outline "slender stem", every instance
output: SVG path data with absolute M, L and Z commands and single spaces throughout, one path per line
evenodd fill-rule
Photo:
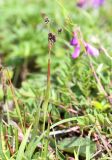
M 106 97 L 108 96 L 108 95 L 104 89 L 103 84 L 102 86 L 101 82 L 96 73 L 93 65 L 91 61 L 89 61 L 90 65 L 91 68 L 95 78 L 102 92 L 102 94 L 103 92 Z
M 52 46 L 49 41 L 49 47 L 48 45 L 49 50 L 48 57 L 49 55 L 48 60 L 48 65 L 47 80 L 47 85 L 45 97 L 45 100 L 42 107 L 43 109 L 44 114 L 43 125 L 43 134 L 45 130 L 45 128 L 46 118 L 48 114 L 48 105 L 49 101 L 50 89 L 50 71 L 51 73 L 50 69 L 50 65 L 51 61 L 50 62 L 51 47 Z M 48 137 L 50 130 L 50 125 L 48 121 L 48 125 L 47 130 L 45 137 L 46 136 L 43 140 L 43 145 L 44 145 L 42 153 L 43 160 L 46 160 L 47 158 L 48 148 L 48 144 L 49 142 Z
M 51 47 L 49 47 L 49 54 L 48 63 L 48 67 L 47 80 L 47 85 L 45 97 L 45 100 L 43 104 L 43 108 L 42 106 L 44 113 L 43 126 L 43 133 L 45 129 L 45 125 L 47 113 L 49 99 L 50 89 L 50 57 Z

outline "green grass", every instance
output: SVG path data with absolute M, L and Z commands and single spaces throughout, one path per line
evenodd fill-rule
M 102 7 L 96 9 L 94 8 L 83 9 L 76 6 L 76 1 L 60 0 L 5 0 L 0 2 L 0 56 L 2 67 L 0 64 L 0 76 L 1 74 L 0 88 L 0 160 L 73 160 L 107 160 L 112 159 L 112 85 L 112 53 L 111 49 L 112 37 L 112 19 L 112 7 L 111 0 L 106 1 Z M 82 50 L 80 55 L 76 60 L 72 59 L 71 55 L 74 49 L 70 45 L 70 41 L 72 37 L 72 32 L 78 28 L 80 28 L 79 40 L 82 41 L 81 34 L 84 40 L 91 44 L 100 50 L 100 54 L 98 58 L 91 57 L 87 56 L 83 48 L 83 43 L 81 46 Z M 56 40 L 51 49 L 48 39 L 48 33 L 51 32 L 56 36 Z M 45 19 L 47 16 L 49 20 L 49 24 L 45 23 Z M 61 33 L 57 33 L 59 29 L 63 29 Z

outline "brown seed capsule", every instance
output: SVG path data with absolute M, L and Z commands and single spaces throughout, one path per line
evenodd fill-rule
M 52 39 L 52 33 L 48 33 L 48 41 L 51 41 Z
M 46 15 L 44 12 L 41 12 L 41 15 L 44 19 Z
M 48 35 L 48 41 L 52 43 L 52 44 L 56 42 L 56 36 L 52 33 L 50 32 Z
M 58 31 L 58 33 L 61 33 L 63 31 L 62 28 L 59 28 Z
M 45 17 L 44 21 L 47 25 L 49 22 L 49 21 L 48 17 Z

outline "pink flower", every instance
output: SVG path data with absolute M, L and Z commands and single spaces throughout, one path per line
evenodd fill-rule
M 92 0 L 92 4 L 94 7 L 98 7 L 104 4 L 104 0 Z
M 70 42 L 71 45 L 73 46 L 77 46 L 79 44 L 77 36 L 77 33 L 75 31 L 73 34 L 73 37 L 71 41 Z
M 71 45 L 74 46 L 74 53 L 72 54 L 72 58 L 75 59 L 79 57 L 81 49 L 79 41 L 77 37 L 77 35 L 75 31 L 74 36 L 70 42 Z M 99 52 L 98 49 L 97 49 L 88 43 L 84 42 L 83 43 L 85 48 L 88 54 L 95 57 L 99 56 Z
M 72 53 L 72 58 L 75 59 L 79 56 L 80 52 L 80 45 L 77 45 L 75 48 L 73 55 Z
M 99 52 L 98 49 L 97 49 L 91 45 L 87 43 L 85 43 L 85 48 L 88 54 L 90 54 L 90 55 L 95 57 L 99 56 Z
M 78 45 L 78 41 L 76 37 L 75 38 L 74 36 L 70 42 L 71 45 L 73 46 L 77 46 Z
M 93 7 L 97 8 L 104 4 L 104 0 L 80 0 L 77 2 L 77 6 L 82 7 Z
M 85 3 L 86 5 L 86 0 L 80 0 L 77 2 L 77 6 L 80 7 L 84 7 Z

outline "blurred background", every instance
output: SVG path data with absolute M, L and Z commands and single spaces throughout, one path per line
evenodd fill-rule
M 52 74 L 59 70 L 60 67 L 62 67 L 62 62 L 66 63 L 71 55 L 72 51 L 70 47 L 69 42 L 72 36 L 73 29 L 76 27 L 80 27 L 83 34 L 86 40 L 93 43 L 96 43 L 96 45 L 103 44 L 111 55 L 112 31 L 111 33 L 112 23 L 111 18 L 112 14 L 111 9 L 112 9 L 111 0 L 105 1 L 104 5 L 97 9 L 93 7 L 87 8 L 81 8 L 76 5 L 78 1 L 72 0 L 68 3 L 68 0 L 52 0 L 54 1 L 48 0 L 1 0 L 0 3 L 0 55 L 3 66 L 4 65 L 12 68 L 13 76 L 12 75 L 13 82 L 16 87 L 20 87 L 22 81 L 28 78 L 36 78 L 37 75 L 43 73 L 43 76 L 46 72 L 47 63 L 48 47 L 48 33 L 52 32 L 57 35 L 57 41 L 52 51 Z M 49 24 L 44 23 L 47 16 L 49 20 Z M 61 34 L 58 33 L 59 28 L 63 30 Z
M 79 5 L 80 0 L 11 0 L 0 0 L 0 62 L 5 69 L 3 70 L 5 77 L 1 76 L 0 95 L 0 103 L 3 109 L 4 122 L 3 127 L 4 133 L 3 135 L 7 134 L 7 129 L 10 137 L 12 137 L 9 142 L 11 145 L 16 143 L 18 146 L 18 137 L 17 140 L 17 144 L 13 138 L 13 134 L 15 137 L 19 136 L 12 132 L 17 130 L 17 125 L 20 126 L 19 130 L 24 126 L 23 130 L 26 130 L 33 123 L 32 132 L 37 141 L 42 132 L 43 108 L 41 107 L 45 101 L 45 95 L 47 80 L 48 50 L 48 34 L 52 33 L 56 36 L 56 41 L 51 50 L 51 84 L 48 110 L 51 115 L 52 124 L 73 117 L 77 118 L 73 123 L 71 122 L 59 126 L 55 129 L 61 129 L 73 127 L 75 122 L 76 127 L 80 127 L 80 131 L 75 133 L 75 137 L 81 137 L 83 131 L 86 127 L 83 137 L 88 139 L 91 130 L 96 121 L 100 128 L 101 133 L 107 138 L 110 144 L 112 133 L 110 127 L 112 120 L 112 113 L 111 104 L 107 99 L 100 89 L 99 85 L 96 80 L 90 66 L 90 62 L 83 50 L 81 50 L 80 56 L 76 59 L 72 59 L 71 56 L 74 50 L 74 46 L 70 46 L 70 41 L 76 28 L 80 28 L 82 34 L 84 38 L 84 40 L 99 50 L 100 54 L 98 58 L 91 57 L 92 64 L 97 75 L 100 80 L 103 87 L 108 96 L 110 96 L 112 101 L 112 22 L 112 0 L 105 0 L 103 5 L 96 7 L 90 4 L 82 6 Z M 41 147 L 35 146 L 31 154 L 32 157 L 39 157 Z M 107 154 L 108 150 L 106 150 L 102 141 L 99 141 L 99 147 L 103 146 L 101 151 Z M 9 83 L 10 77 L 15 88 L 15 97 L 11 91 L 11 83 Z M 20 111 L 20 115 L 17 114 L 15 102 L 15 98 L 16 97 Z M 10 157 L 11 153 L 8 145 L 7 144 L 5 153 Z M 64 158 L 63 150 L 67 151 L 68 148 L 61 148 L 63 145 L 63 140 L 62 142 L 60 152 Z M 95 153 L 99 148 L 96 151 L 97 144 L 94 142 L 94 148 L 91 152 L 91 154 Z M 68 132 L 66 138 L 74 135 Z M 10 120 L 13 120 L 14 124 L 10 127 Z M 57 138 L 61 140 L 65 137 L 63 135 Z M 5 73 L 6 69 L 8 69 L 10 76 Z M 6 104 L 11 104 L 4 110 Z M 2 102 L 5 94 L 6 101 Z M 100 137 L 98 132 L 95 129 L 95 133 Z M 15 150 L 18 151 L 18 148 L 14 148 L 15 156 L 16 158 Z M 31 149 L 33 143 L 29 142 Z M 93 143 L 94 137 L 91 137 Z M 55 143 L 53 139 L 53 145 L 55 146 Z M 54 155 L 55 148 L 54 146 L 53 154 Z M 30 149 L 25 151 L 29 153 Z M 85 142 L 86 147 L 88 147 L 87 143 Z M 4 83 L 6 88 L 4 90 Z M 27 147 L 27 140 L 25 144 Z M 72 155 L 68 154 L 66 157 Z M 72 156 L 74 156 L 73 151 Z M 23 135 L 22 130 L 21 133 Z

